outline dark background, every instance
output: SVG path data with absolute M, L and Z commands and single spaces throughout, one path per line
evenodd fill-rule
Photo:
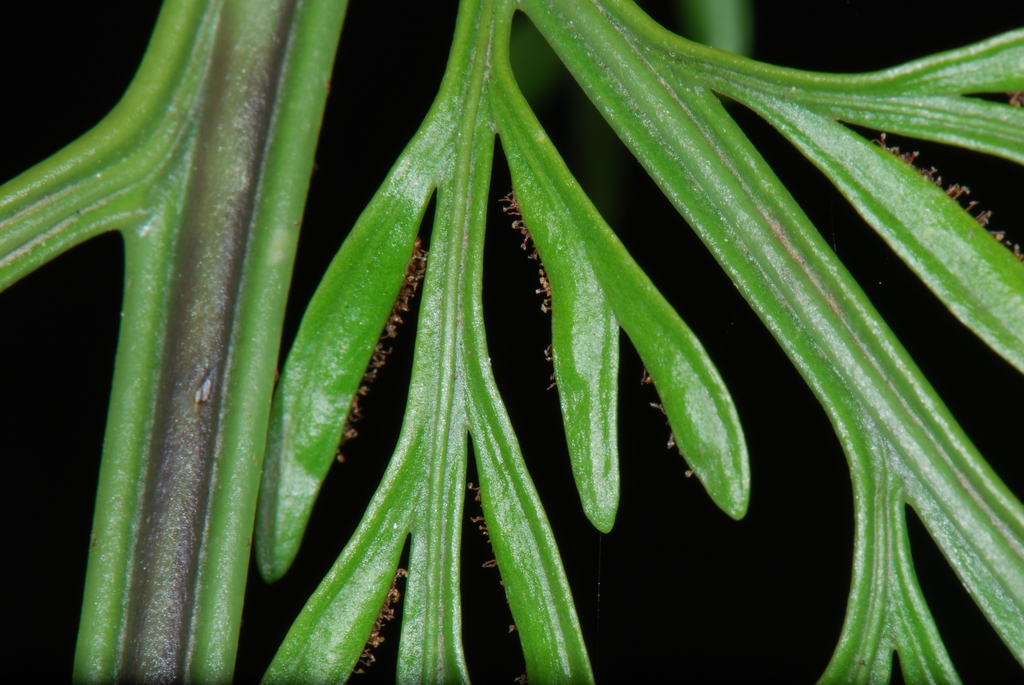
M 817 680 L 829 660 L 842 626 L 852 560 L 852 492 L 844 457 L 825 415 L 779 348 L 709 254 L 624 148 L 600 126 L 575 83 L 564 79 L 549 98 L 535 101 L 540 119 L 623 241 L 706 346 L 734 395 L 751 450 L 752 496 L 748 516 L 736 523 L 717 510 L 677 454 L 664 449 L 668 433 L 651 388 L 640 386 L 641 362 L 623 337 L 619 420 L 623 494 L 615 530 L 603 537 L 585 521 L 572 481 L 555 392 L 545 392 L 550 369 L 541 352 L 550 341 L 549 320 L 539 311 L 535 271 L 495 201 L 485 261 L 485 313 L 494 372 L 561 549 L 588 647 L 600 682 L 646 679 L 673 673 L 699 681 L 754 682 L 772 673 L 794 683 Z M 4 655 L 8 670 L 64 678 L 70 676 L 120 311 L 123 252 L 119 236 L 110 233 L 74 249 L 0 294 L 0 425 L 5 527 Z M 284 340 L 286 350 L 317 282 L 348 230 L 429 108 L 443 74 L 457 3 L 393 3 L 352 0 L 342 39 L 297 259 Z M 1024 412 L 1024 379 L 952 318 L 811 166 L 755 116 L 735 105 L 730 109 L 863 287 L 986 458 L 1013 491 L 1024 494 L 1024 455 L 1019 428 Z M 95 125 L 124 92 L 147 44 L 159 3 L 125 1 L 26 6 L 0 24 L 3 93 L 0 183 L 44 159 Z M 756 15 L 755 58 L 788 66 L 825 71 L 875 70 L 1024 25 L 1024 7 L 1015 2 L 847 2 L 761 2 Z M 407 323 L 368 401 L 360 437 L 346 446 L 347 464 L 333 466 L 293 571 L 274 587 L 250 576 L 237 668 L 238 683 L 258 680 L 293 619 L 343 546 L 384 470 L 401 424 L 416 325 Z M 911 512 L 911 538 L 920 582 L 955 665 L 966 682 L 1024 681 L 1022 674 Z M 491 555 L 482 537 L 467 522 L 463 540 L 463 636 L 470 670 L 477 682 L 511 682 L 524 668 L 495 570 L 479 568 Z M 1005 161 L 909 140 L 903 147 L 922 151 L 919 164 L 936 166 L 947 180 L 969 185 L 997 227 L 1024 244 L 1024 172 Z M 399 624 L 390 625 L 374 668 L 351 682 L 393 680 Z M 491 193 L 496 200 L 511 188 L 499 147 Z M 680 28 L 669 5 L 647 2 L 642 5 L 669 27 Z

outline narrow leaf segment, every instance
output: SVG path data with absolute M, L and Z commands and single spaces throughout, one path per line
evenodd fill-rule
M 575 289 L 594 302 L 590 309 L 610 308 L 636 347 L 658 389 L 680 450 L 717 505 L 737 520 L 746 513 L 750 488 L 748 459 L 738 415 L 721 378 L 700 343 L 625 250 L 570 174 L 514 85 L 510 71 L 497 68 L 495 81 L 505 87 L 495 90 L 494 109 L 524 213 L 545 263 L 559 265 L 551 270 L 556 317 L 562 292 L 561 280 L 573 278 Z M 593 361 L 602 357 L 601 347 L 571 338 L 564 342 L 575 343 L 575 353 Z M 560 392 L 564 383 L 559 361 L 560 341 L 556 336 L 554 349 Z M 577 465 L 577 482 L 583 494 L 594 487 L 580 476 Z M 563 399 L 563 414 L 567 416 L 567 434 L 570 430 L 569 412 L 575 408 Z M 586 462 L 574 453 L 574 462 Z
M 279 579 L 287 570 L 297 553 L 314 501 L 335 455 L 352 402 L 404 279 L 414 240 L 427 205 L 438 170 L 422 160 L 437 160 L 438 135 L 429 126 L 416 137 L 360 218 L 331 265 L 306 312 L 275 392 L 256 527 L 256 553 L 261 575 L 269 582 Z

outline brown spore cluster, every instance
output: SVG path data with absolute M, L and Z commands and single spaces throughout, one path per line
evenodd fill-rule
M 908 164 L 929 181 L 939 187 L 944 189 L 947 195 L 959 203 L 961 198 L 971 194 L 970 188 L 956 183 L 944 185 L 942 177 L 934 166 L 925 169 L 914 164 L 919 155 L 919 151 L 907 152 L 901 152 L 899 146 L 888 146 L 885 133 L 883 131 L 878 139 L 871 141 L 898 157 Z M 989 210 L 984 210 L 972 215 L 980 226 L 986 229 L 991 236 L 1012 251 L 1017 259 L 1024 262 L 1024 251 L 1019 244 L 1006 240 L 1006 232 L 1002 230 L 992 230 L 988 228 L 993 212 Z M 1010 93 L 1010 105 L 1021 106 L 1024 101 L 1024 93 Z M 975 201 L 970 201 L 963 207 L 969 214 L 979 204 Z
M 523 250 L 531 249 L 529 258 L 539 262 L 539 278 L 541 287 L 537 289 L 536 293 L 544 296 L 541 306 L 542 313 L 551 313 L 551 300 L 552 294 L 549 280 L 547 276 L 531 234 L 525 222 L 522 218 L 521 209 L 513 190 L 498 201 L 508 205 L 502 208 L 505 213 L 515 218 L 512 225 L 513 230 L 518 230 L 524 237 L 521 246 Z M 544 351 L 545 358 L 549 362 L 553 362 L 553 349 L 550 344 Z M 553 372 L 550 377 L 551 384 L 547 388 L 549 391 L 557 386 L 555 373 Z
M 670 428 L 666 449 L 671 449 L 677 446 L 674 433 L 671 429 L 664 406 L 659 402 L 650 402 L 650 406 L 661 412 L 666 418 L 666 423 Z M 640 381 L 641 385 L 653 385 L 653 380 L 645 366 L 644 366 L 642 377 Z M 692 470 L 687 469 L 684 474 L 689 479 L 693 474 Z M 681 451 L 677 451 L 682 455 Z
M 481 512 L 480 516 L 470 517 L 470 522 L 478 524 L 478 528 L 485 537 L 489 546 L 492 545 L 488 527 L 487 527 L 484 515 Z M 474 501 L 481 503 L 480 487 L 474 485 L 471 481 L 467 486 L 467 489 L 475 493 Z M 482 563 L 482 567 L 487 568 L 496 568 L 498 564 L 495 558 Z M 502 586 L 504 585 L 503 581 L 499 581 Z
M 359 663 L 366 667 L 370 667 L 377 660 L 371 651 L 386 640 L 380 633 L 386 623 L 394 619 L 395 615 L 394 606 L 401 600 L 401 593 L 397 588 L 398 578 L 408 577 L 408 571 L 403 568 L 398 568 L 386 597 L 383 605 L 374 624 L 373 628 L 359 659 Z M 365 670 L 361 667 L 357 667 L 352 673 L 364 674 Z
M 502 211 L 515 218 L 512 225 L 513 230 L 518 230 L 524 237 L 521 247 L 524 251 L 530 249 L 529 258 L 539 262 L 539 278 L 541 287 L 537 289 L 535 293 L 545 296 L 540 309 L 545 313 L 549 313 L 551 309 L 551 291 L 550 284 L 531 234 L 525 222 L 522 218 L 521 209 L 513 190 L 498 201 L 507 204 Z
M 407 265 L 405 276 L 397 298 L 378 341 L 359 388 L 352 401 L 336 454 L 337 461 L 344 463 L 345 458 L 342 452 L 342 446 L 357 436 L 358 432 L 353 425 L 363 419 L 363 414 L 359 399 L 368 395 L 380 369 L 385 366 L 387 359 L 393 348 L 389 346 L 385 348 L 386 341 L 397 337 L 399 325 L 403 323 L 402 312 L 409 312 L 410 302 L 415 295 L 424 276 L 428 254 L 422 247 L 422 239 L 416 236 L 413 253 Z
M 488 527 L 484 516 L 481 510 L 480 516 L 471 516 L 470 521 L 478 525 L 478 529 L 484 536 L 489 546 L 493 545 L 492 544 Z M 482 511 L 481 489 L 470 481 L 467 486 L 468 490 L 474 493 L 474 501 L 480 504 Z M 481 564 L 483 568 L 498 568 L 498 563 L 495 557 Z M 526 683 L 526 675 L 525 673 L 515 679 L 515 682 Z M 509 635 L 516 630 L 515 624 L 510 624 L 508 628 Z M 504 588 L 504 581 L 499 578 L 499 583 Z M 506 593 L 506 602 L 508 601 Z

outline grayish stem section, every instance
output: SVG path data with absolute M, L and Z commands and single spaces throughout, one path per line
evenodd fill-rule
M 145 520 L 139 522 L 130 576 L 128 618 L 120 669 L 123 679 L 135 682 L 177 682 L 187 679 L 198 569 L 202 554 L 211 491 L 216 487 L 218 432 L 223 401 L 224 374 L 263 157 L 289 29 L 296 0 L 270 2 L 227 1 L 221 10 L 200 105 L 198 141 L 177 244 L 163 353 L 163 373 L 159 382 L 141 506 Z

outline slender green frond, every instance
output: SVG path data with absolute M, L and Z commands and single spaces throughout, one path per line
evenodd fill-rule
M 332 263 L 305 314 L 280 379 L 272 409 L 256 525 L 256 553 L 262 577 L 269 582 L 279 579 L 287 570 L 298 551 L 314 501 L 336 453 L 351 406 L 404 281 L 414 241 L 436 181 L 444 142 L 428 121 L 369 204 Z
M 879 130 L 961 147 L 1003 158 L 1024 166 L 1024 110 L 1004 104 L 956 95 L 952 96 L 911 96 L 879 98 L 850 98 L 830 97 L 826 100 L 800 102 L 810 110 L 831 118 Z M 783 99 L 772 99 L 782 104 L 788 104 Z M 746 103 L 753 105 L 756 95 Z M 1024 80 L 1019 87 L 1024 88 Z
M 594 679 L 568 583 L 548 520 L 526 468 L 492 374 L 486 342 L 482 308 L 484 205 L 479 206 L 471 226 L 468 243 L 468 279 L 463 295 L 464 329 L 464 370 L 468 391 L 468 415 L 480 481 L 480 491 L 486 524 L 526 660 L 526 674 L 533 683 L 592 683 Z M 576 439 L 599 443 L 585 462 L 574 454 L 574 473 L 595 488 L 582 499 L 590 517 L 611 525 L 617 503 L 617 470 L 611 476 L 606 469 L 617 466 L 614 445 L 610 451 L 604 441 L 610 431 L 614 439 L 614 414 L 608 419 L 608 397 L 596 399 L 585 395 L 596 389 L 614 388 L 614 369 L 598 371 L 592 364 L 579 373 L 579 366 L 559 365 L 556 351 L 556 379 L 566 378 L 580 404 L 567 410 L 569 415 L 576 414 L 575 425 L 567 424 L 567 432 L 577 430 Z M 582 340 L 601 346 L 593 352 L 617 362 L 617 347 L 607 341 L 610 318 L 599 301 L 568 291 L 565 318 L 579 324 L 579 308 L 591 307 L 598 320 L 587 324 L 582 332 L 556 329 L 555 345 L 569 337 L 576 345 Z M 511 16 L 507 9 L 499 14 L 495 32 L 507 32 Z M 569 256 L 554 260 L 559 276 L 570 277 L 563 269 L 571 263 L 572 247 Z M 595 436 L 584 436 L 580 423 L 592 422 L 599 431 Z M 493 137 L 492 123 L 488 116 L 487 124 Z M 489 155 L 493 139 L 486 141 Z M 487 105 L 497 106 L 493 96 Z
M 749 470 L 746 448 L 735 408 L 720 376 L 697 339 L 633 261 L 574 180 L 516 88 L 510 74 L 499 69 L 496 83 L 505 87 L 495 91 L 494 109 L 522 207 L 543 259 L 552 253 L 567 261 L 574 258 L 582 265 L 566 272 L 597 306 L 605 299 L 642 357 L 658 391 L 681 451 L 716 503 L 733 518 L 742 518 L 749 500 Z M 592 358 L 608 355 L 609 345 L 587 344 L 585 355 Z M 577 467 L 577 482 L 585 502 L 593 485 L 578 473 L 587 469 Z M 561 294 L 557 280 L 552 281 L 554 315 L 558 315 Z M 573 457 L 576 462 L 602 464 L 602 459 Z M 600 378 L 596 376 L 593 393 L 601 392 Z M 599 318 L 590 325 L 607 329 Z M 600 340 L 600 329 L 588 338 Z M 555 350 L 557 366 L 559 349 L 556 337 Z
M 662 62 L 646 60 L 644 52 L 631 49 L 625 24 L 641 14 L 620 3 L 592 6 L 575 17 L 571 33 L 556 2 L 529 2 L 531 16 L 593 100 L 711 250 L 792 359 L 826 407 L 841 405 L 848 396 L 863 406 L 898 456 L 893 466 L 907 486 L 908 497 L 985 614 L 1018 659 L 1024 663 L 1022 623 L 1010 620 L 1024 611 L 1024 507 L 989 468 L 846 271 L 764 161 L 707 88 L 661 72 Z
M 296 619 L 263 678 L 264 683 L 318 683 L 347 680 L 362 653 L 396 572 L 402 549 L 416 510 L 409 504 L 417 499 L 416 480 L 408 475 L 416 466 L 413 454 L 420 446 L 419 440 L 403 435 L 397 451 L 357 530 L 337 561 Z
M 505 199 L 512 203 L 505 209 L 515 216 L 530 215 L 536 231 L 529 231 L 525 219 L 516 220 L 534 244 L 543 286 L 536 292 L 550 294 L 542 307 L 551 311 L 552 345 L 545 352 L 554 365 L 553 387 L 557 387 L 572 467 L 584 511 L 597 529 L 608 532 L 614 524 L 619 498 L 619 476 L 616 416 L 618 392 L 619 326 L 607 303 L 582 243 L 578 240 L 558 240 L 558 228 L 550 229 L 549 216 L 537 212 L 536 180 L 518 165 L 518 147 L 514 139 L 506 144 L 506 155 L 514 169 L 513 176 L 521 197 L 529 197 L 529 211 L 523 208 L 514 194 Z

